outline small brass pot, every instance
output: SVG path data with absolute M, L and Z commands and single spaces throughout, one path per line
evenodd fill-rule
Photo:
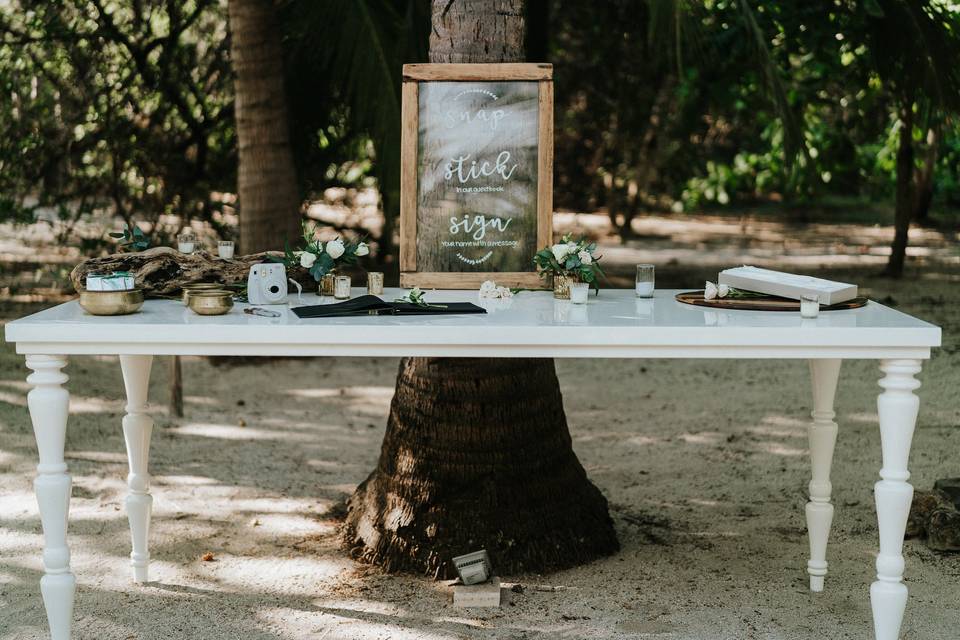
M 222 315 L 228 313 L 233 307 L 232 293 L 224 290 L 204 290 L 202 291 L 193 291 L 189 296 L 187 305 L 191 310 L 200 315 Z
M 184 305 L 188 305 L 191 293 L 202 291 L 223 291 L 223 285 L 216 283 L 190 283 L 182 286 L 182 300 Z
M 89 291 L 85 290 L 80 292 L 79 304 L 84 310 L 93 315 L 107 316 L 132 314 L 140 310 L 144 303 L 144 296 L 142 290 L 135 289 L 122 291 Z

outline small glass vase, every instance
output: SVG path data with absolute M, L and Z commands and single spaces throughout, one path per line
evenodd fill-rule
M 553 274 L 553 294 L 555 299 L 566 300 L 570 300 L 570 284 L 574 282 L 579 282 L 579 279 L 573 276 L 562 274 Z
M 335 271 L 331 271 L 321 277 L 317 293 L 321 296 L 333 296 L 335 292 L 335 285 L 336 275 Z

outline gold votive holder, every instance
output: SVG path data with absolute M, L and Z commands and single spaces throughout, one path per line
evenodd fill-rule
M 367 293 L 373 295 L 382 295 L 384 292 L 384 274 L 381 272 L 368 272 L 367 277 Z
M 553 294 L 555 299 L 568 300 L 570 299 L 570 284 L 578 281 L 578 280 L 570 276 L 562 274 L 553 274 Z
M 346 300 L 350 298 L 351 292 L 351 278 L 348 276 L 336 276 L 335 281 L 334 298 L 340 300 Z
M 332 272 L 321 277 L 317 293 L 321 296 L 333 296 L 335 287 L 335 274 Z

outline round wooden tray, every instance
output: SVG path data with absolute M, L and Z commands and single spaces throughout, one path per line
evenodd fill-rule
M 772 296 L 749 298 L 717 298 L 710 300 L 704 300 L 704 290 L 679 293 L 675 296 L 678 301 L 687 304 L 706 307 L 737 310 L 785 311 L 800 312 L 800 301 Z M 852 309 L 865 306 L 868 301 L 866 297 L 858 297 L 841 303 L 821 306 L 820 311 L 828 311 Z

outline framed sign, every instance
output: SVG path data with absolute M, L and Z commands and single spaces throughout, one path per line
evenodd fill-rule
M 402 105 L 400 260 L 401 287 L 475 288 L 489 278 L 506 287 L 544 288 L 532 260 L 537 250 L 552 243 L 553 103 L 552 64 L 505 63 L 501 64 L 412 64 L 403 66 Z

